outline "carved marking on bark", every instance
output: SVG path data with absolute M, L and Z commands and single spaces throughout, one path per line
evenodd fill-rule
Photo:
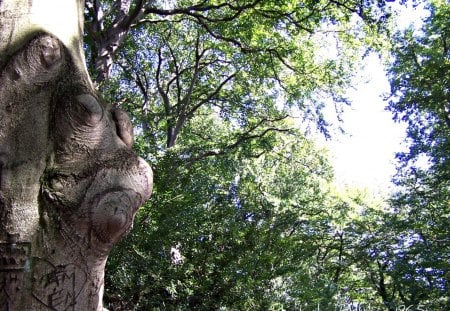
M 0 310 L 7 310 L 5 311 L 13 310 L 13 303 L 12 299 L 21 288 L 24 276 L 24 270 L 28 262 L 31 251 L 31 243 L 27 242 L 6 242 L 4 243 L 0 243 Z
M 0 272 L 20 270 L 23 270 L 28 260 L 31 253 L 31 243 L 27 242 L 12 242 L 8 243 L 2 242 L 4 243 L 0 243 Z
M 5 272 L 0 270 L 0 311 L 9 311 L 14 310 L 13 307 L 14 301 L 13 303 L 12 298 L 17 292 L 21 290 L 21 285 L 23 281 L 23 271 L 9 271 Z
M 50 262 L 44 259 L 34 258 L 34 271 L 39 271 L 32 276 L 33 281 L 32 294 L 38 301 L 52 310 L 58 311 L 69 310 L 75 310 L 76 303 L 76 299 L 84 287 L 87 281 L 87 274 L 83 270 L 83 269 L 75 264 L 59 265 L 54 265 Z

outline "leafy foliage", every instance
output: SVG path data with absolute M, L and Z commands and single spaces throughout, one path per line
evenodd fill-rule
M 430 17 L 419 35 L 410 30 L 394 37 L 393 62 L 390 67 L 392 98 L 390 109 L 398 119 L 408 122 L 409 152 L 399 155 L 402 166 L 396 183 L 403 188 L 387 203 L 356 190 L 337 191 L 332 185 L 332 174 L 325 152 L 317 149 L 308 137 L 308 129 L 313 126 L 329 136 L 330 122 L 323 110 L 331 102 L 338 114 L 347 102 L 344 94 L 365 52 L 385 48 L 390 14 L 385 1 L 279 1 L 257 0 L 233 1 L 105 1 L 86 1 L 86 51 L 90 70 L 107 100 L 128 110 L 136 128 L 136 151 L 151 163 L 155 174 L 153 198 L 137 214 L 134 231 L 111 253 L 106 278 L 106 299 L 111 310 L 311 310 L 356 307 L 395 310 L 401 307 L 441 309 L 448 308 L 448 184 L 448 55 L 447 47 L 449 7 L 446 1 L 431 1 Z M 418 165 L 423 154 L 430 164 L 426 168 Z
M 344 4 L 336 1 L 270 1 L 254 0 L 221 3 L 208 1 L 147 2 L 140 1 L 128 7 L 130 19 L 133 11 L 141 10 L 112 46 L 103 47 L 103 54 L 113 53 L 109 56 L 107 68 L 99 69 L 108 73 L 109 81 L 101 85 L 103 92 L 113 94 L 110 99 L 114 102 L 129 103 L 127 107 L 137 119 L 147 137 L 161 148 L 174 146 L 186 123 L 196 114 L 214 110 L 225 120 L 232 122 L 234 127 L 240 127 L 245 137 L 260 121 L 278 119 L 291 111 L 287 110 L 295 107 L 305 121 L 313 121 L 323 133 L 328 134 L 328 123 L 323 114 L 324 103 L 331 97 L 338 109 L 347 102 L 342 91 L 347 87 L 358 60 L 367 48 L 377 48 L 381 45 L 378 32 L 373 30 L 385 27 L 384 1 L 379 1 L 377 6 L 370 2 L 348 1 Z M 125 27 L 122 22 L 125 13 L 119 10 L 118 2 L 88 2 L 86 19 L 88 60 L 93 74 L 98 74 L 101 55 L 96 55 L 106 39 L 114 29 Z M 208 137 L 208 144 L 216 142 Z
M 401 166 L 396 181 L 402 189 L 392 197 L 392 205 L 398 215 L 392 220 L 401 239 L 397 244 L 398 250 L 391 268 L 399 296 L 406 303 L 414 303 L 420 301 L 432 309 L 445 309 L 449 307 L 448 293 L 449 289 L 449 270 L 450 266 L 448 230 L 450 222 L 449 213 L 449 169 L 450 161 L 449 85 L 448 77 L 450 60 L 448 45 L 450 6 L 447 1 L 430 1 L 428 9 L 430 13 L 421 30 L 409 29 L 397 35 L 393 52 L 394 61 L 390 67 L 390 77 L 393 96 L 388 108 L 394 112 L 396 119 L 406 122 L 409 145 L 409 151 L 398 155 Z
M 307 215 L 325 213 L 320 203 L 324 196 L 318 189 L 329 176 L 329 167 L 315 157 L 310 156 L 313 150 L 308 144 L 298 145 L 290 138 L 275 152 L 266 154 L 251 162 L 237 152 L 220 157 L 207 158 L 188 167 L 178 164 L 177 156 L 165 159 L 176 163 L 165 163 L 165 167 L 170 167 L 171 175 L 157 175 L 155 193 L 150 205 L 146 206 L 139 215 L 136 228 L 120 249 L 121 253 L 116 258 L 123 262 L 124 255 L 130 258 L 121 266 L 128 278 L 132 278 L 128 284 L 120 284 L 113 279 L 111 284 L 118 285 L 121 291 L 131 291 L 125 296 L 137 298 L 127 301 L 135 308 L 146 310 L 162 305 L 167 309 L 184 309 L 249 308 L 268 309 L 276 303 L 284 303 L 282 293 L 274 291 L 276 278 L 283 278 L 297 270 L 307 252 L 298 253 L 305 241 L 300 239 L 305 233 L 295 224 Z M 317 172 L 315 179 L 310 177 L 311 169 Z M 136 265 L 143 269 L 135 270 Z M 141 295 L 150 292 L 151 296 Z

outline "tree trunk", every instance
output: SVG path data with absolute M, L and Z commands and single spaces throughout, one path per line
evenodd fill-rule
M 130 121 L 123 111 L 115 110 L 103 103 L 94 89 L 85 67 L 82 49 L 83 18 L 84 0 L 0 0 L 0 310 L 102 310 L 104 268 L 107 256 L 112 247 L 131 227 L 135 212 L 151 194 L 152 174 L 148 165 L 131 151 L 132 133 Z

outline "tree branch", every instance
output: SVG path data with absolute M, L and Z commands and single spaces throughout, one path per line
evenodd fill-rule
M 217 151 L 213 150 L 208 151 L 196 156 L 192 157 L 187 160 L 188 165 L 208 157 L 215 156 L 219 156 L 223 155 L 232 150 L 237 148 L 246 142 L 256 139 L 261 138 L 272 132 L 290 132 L 292 129 L 288 129 L 273 127 L 269 127 L 260 133 L 256 134 L 250 134 L 265 122 L 274 122 L 281 121 L 289 116 L 282 116 L 282 117 L 272 120 L 267 119 L 263 119 L 244 133 L 240 135 L 240 136 L 235 142 L 224 147 Z M 261 152 L 257 157 L 263 154 L 265 152 Z
M 204 1 L 200 4 L 183 8 L 167 9 L 159 9 L 155 7 L 147 7 L 144 11 L 146 15 L 151 13 L 163 16 L 180 15 L 185 15 L 210 22 L 222 22 L 231 21 L 235 19 L 240 15 L 246 10 L 253 8 L 259 3 L 263 0 L 256 0 L 250 4 L 239 6 L 235 6 L 227 2 L 222 3 L 214 5 L 205 5 L 208 1 Z M 220 18 L 213 18 L 206 15 L 199 14 L 206 12 L 223 9 L 224 7 L 228 7 L 231 10 L 235 12 L 234 14 Z

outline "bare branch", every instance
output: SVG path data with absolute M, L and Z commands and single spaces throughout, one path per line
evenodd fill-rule
M 246 10 L 256 7 L 256 5 L 263 0 L 256 0 L 250 4 L 239 6 L 235 6 L 231 4 L 226 2 L 215 5 L 206 5 L 207 1 L 204 1 L 200 4 L 187 7 L 183 8 L 178 8 L 166 10 L 164 9 L 159 9 L 155 7 L 147 7 L 144 11 L 146 15 L 151 13 L 163 16 L 180 15 L 186 15 L 209 22 L 222 22 L 234 20 Z M 234 14 L 219 18 L 213 18 L 209 16 L 200 14 L 202 13 L 221 9 L 225 7 L 228 7 Z
M 167 92 L 165 91 L 164 90 L 161 84 L 161 78 L 160 73 L 161 75 L 161 70 L 162 60 L 161 49 L 159 49 L 158 52 L 158 63 L 157 67 L 155 81 L 156 79 L 156 85 L 159 93 L 163 100 L 165 111 L 166 116 L 170 116 L 171 112 L 170 100 L 169 100 Z
M 181 74 L 178 63 L 177 58 L 170 44 L 167 44 L 169 51 L 170 55 L 171 55 L 175 70 L 175 76 L 173 79 L 169 80 L 167 84 L 167 88 L 169 88 L 172 82 L 175 81 L 176 82 L 177 92 L 177 100 L 180 101 L 181 101 L 181 85 L 180 80 Z
M 210 101 L 215 97 L 217 96 L 217 95 L 222 89 L 225 85 L 235 77 L 237 73 L 236 72 L 230 75 L 219 84 L 214 91 L 207 96 L 204 100 L 202 100 L 189 111 L 188 115 L 191 116 L 195 113 L 195 111 L 203 105 Z
M 255 139 L 262 138 L 269 133 L 274 132 L 289 132 L 292 130 L 290 129 L 273 127 L 269 127 L 260 133 L 256 134 L 250 134 L 259 127 L 266 122 L 271 122 L 269 123 L 280 121 L 287 118 L 287 115 L 276 119 L 271 120 L 267 119 L 263 119 L 244 133 L 241 134 L 239 138 L 237 138 L 235 142 L 224 147 L 217 151 L 213 150 L 208 151 L 196 156 L 190 158 L 186 161 L 190 164 L 208 157 L 215 156 L 220 156 L 225 154 L 231 150 L 235 149 L 247 142 Z M 257 156 L 257 157 L 263 154 L 266 151 L 264 151 Z

